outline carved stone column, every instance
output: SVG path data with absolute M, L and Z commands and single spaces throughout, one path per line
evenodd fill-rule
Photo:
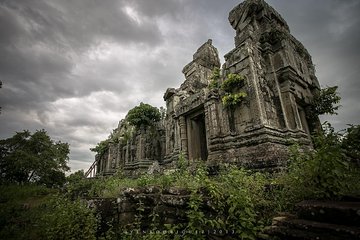
M 181 152 L 182 151 L 186 159 L 187 157 L 188 159 L 188 142 L 187 129 L 186 120 L 184 116 L 180 116 L 179 118 L 180 130 L 181 148 Z

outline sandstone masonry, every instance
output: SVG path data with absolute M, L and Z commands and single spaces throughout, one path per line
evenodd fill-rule
M 310 132 L 318 128 L 318 121 L 311 120 L 306 113 L 314 94 L 320 89 L 311 57 L 302 44 L 292 36 L 285 20 L 263 0 L 246 0 L 234 8 L 229 14 L 229 22 L 236 31 L 235 48 L 225 55 L 225 62 L 221 68 L 220 83 L 226 79 L 229 73 L 243 75 L 245 80 L 240 90 L 248 93 L 243 102 L 231 108 L 225 107 L 222 101 L 225 92 L 220 88 L 209 88 L 214 67 L 220 68 L 220 62 L 217 50 L 210 39 L 202 45 L 193 56 L 193 60 L 182 69 L 186 79 L 178 89 L 168 88 L 164 95 L 166 106 L 166 116 L 156 127 L 133 130 L 129 137 L 131 127 L 125 121 L 121 121 L 116 131 L 122 136 L 120 143 L 109 143 L 109 148 L 104 154 L 96 156 L 96 162 L 90 170 L 102 175 L 112 173 L 119 168 L 130 174 L 136 171 L 153 171 L 166 168 L 174 168 L 181 153 L 190 161 L 201 159 L 211 166 L 221 163 L 230 163 L 258 169 L 276 168 L 285 164 L 288 157 L 288 146 L 295 141 L 311 148 Z

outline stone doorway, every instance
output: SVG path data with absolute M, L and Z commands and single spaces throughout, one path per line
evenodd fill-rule
M 207 141 L 206 130 L 205 119 L 205 115 L 203 110 L 202 110 L 188 116 L 187 119 L 188 146 L 189 160 L 197 160 L 202 159 L 200 160 L 206 161 L 208 156 Z

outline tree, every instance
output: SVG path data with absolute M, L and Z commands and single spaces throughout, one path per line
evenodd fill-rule
M 319 93 L 315 95 L 312 104 L 310 111 L 311 117 L 316 117 L 320 115 L 327 114 L 333 115 L 334 113 L 336 116 L 337 112 L 335 112 L 339 109 L 340 105 L 336 105 L 340 102 L 341 98 L 337 92 L 338 86 L 331 86 L 333 87 L 329 87 L 321 89 Z
M 346 156 L 353 162 L 357 164 L 360 168 L 360 125 L 350 125 L 350 127 L 346 129 L 346 131 L 342 140 L 342 147 Z
M 100 155 L 102 155 L 108 150 L 109 146 L 109 144 L 111 140 L 110 138 L 107 139 L 102 141 L 97 144 L 94 148 L 90 148 L 90 151 L 95 152 Z
M 141 126 L 148 126 L 152 125 L 157 122 L 161 120 L 161 114 L 158 108 L 152 106 L 141 102 L 140 105 L 135 107 L 128 112 L 126 119 L 130 124 L 138 128 Z
M 65 181 L 65 171 L 69 171 L 69 167 L 67 166 L 69 150 L 69 143 L 55 142 L 46 134 L 48 133 L 44 130 L 38 130 L 32 135 L 28 130 L 24 130 L 7 139 L 0 140 L 0 176 L 2 182 L 12 182 L 21 183 L 34 182 L 44 184 L 50 186 L 61 186 Z

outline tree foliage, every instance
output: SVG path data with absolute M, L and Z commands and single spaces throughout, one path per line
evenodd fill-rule
M 121 129 L 116 129 L 111 133 L 107 139 L 100 142 L 93 148 L 90 148 L 91 151 L 95 152 L 100 155 L 104 154 L 108 149 L 110 143 L 117 143 L 121 141 L 126 143 L 131 137 L 133 133 L 134 128 L 138 130 L 141 126 L 145 127 L 149 126 L 153 126 L 157 122 L 158 122 L 162 119 L 164 119 L 166 114 L 165 109 L 159 109 L 150 105 L 141 102 L 140 105 L 135 107 L 129 111 L 125 119 Z
M 97 144 L 94 148 L 90 148 L 91 151 L 95 152 L 100 155 L 103 155 L 109 147 L 109 144 L 111 139 L 109 138 L 107 139 L 102 141 Z
M 141 102 L 140 105 L 135 107 L 129 111 L 126 118 L 129 123 L 134 126 L 138 128 L 140 128 L 140 126 L 150 126 L 157 122 L 161 120 L 161 114 L 158 108 L 152 106 Z
M 317 115 L 330 114 L 338 114 L 335 112 L 339 109 L 340 105 L 336 105 L 340 102 L 341 98 L 338 94 L 337 90 L 339 86 L 331 86 L 333 87 L 329 87 L 321 89 L 319 93 L 314 97 L 312 105 L 312 115 L 319 116 Z
M 323 133 L 318 134 L 313 137 L 315 150 L 307 152 L 301 152 L 296 145 L 292 148 L 289 170 L 280 179 L 280 183 L 284 185 L 284 193 L 287 195 L 282 199 L 288 203 L 292 204 L 305 199 L 335 199 L 343 196 L 354 195 L 356 196 L 360 194 L 360 190 L 358 182 L 360 174 L 360 165 L 355 163 L 358 159 L 360 135 L 355 135 L 360 126 L 352 126 L 345 134 L 341 132 L 336 132 L 332 126 L 328 123 L 323 123 Z
M 57 196 L 47 203 L 47 212 L 41 216 L 41 222 L 42 234 L 45 239 L 59 240 L 63 239 L 76 240 L 76 239 L 93 240 L 98 239 L 96 238 L 97 224 L 97 220 L 95 215 L 93 211 L 84 204 L 84 202 L 78 199 L 73 201 L 69 200 L 69 199 Z
M 356 163 L 359 167 L 360 165 L 360 125 L 350 125 L 350 127 L 346 129 L 346 132 L 344 133 L 344 137 L 342 137 L 341 145 L 343 150 L 346 157 L 350 159 L 351 162 Z
M 7 139 L 0 140 L 0 164 L 1 182 L 14 182 L 18 183 L 35 182 L 48 185 L 48 186 L 61 185 L 65 182 L 65 174 L 64 172 L 69 170 L 67 163 L 68 161 L 69 147 L 68 143 L 54 142 L 47 134 L 46 130 L 38 130 L 33 134 L 26 130 L 24 130 Z

